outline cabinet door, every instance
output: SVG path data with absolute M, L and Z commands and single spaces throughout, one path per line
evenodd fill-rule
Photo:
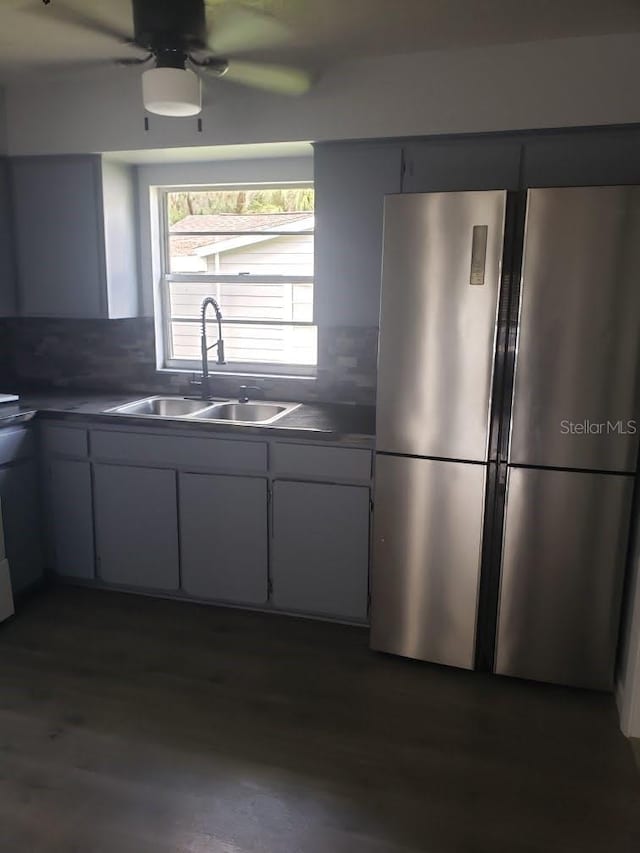
M 523 187 L 551 187 L 640 184 L 640 163 L 637 155 L 640 145 L 640 129 L 631 127 L 623 128 L 605 128 L 560 132 L 549 134 L 534 134 L 525 141 L 522 179 Z
M 0 158 L 0 316 L 13 316 L 16 312 L 16 288 L 13 252 L 13 243 L 10 213 L 10 202 L 7 158 Z
M 43 556 L 41 526 L 42 524 L 38 484 L 38 468 L 35 460 L 29 459 L 0 469 L 0 506 L 2 512 L 6 553 L 10 567 L 12 586 L 14 594 L 18 594 L 37 583 L 43 577 Z
M 469 139 L 427 140 L 409 143 L 404 147 L 405 169 L 402 188 L 404 193 L 427 192 L 443 192 L 518 188 L 522 145 L 518 139 L 473 138 Z
M 24 316 L 72 317 L 95 318 L 107 315 L 101 206 L 99 159 L 92 156 L 78 157 L 29 157 L 13 159 L 11 166 L 20 309 Z
M 182 574 L 182 588 L 190 595 L 201 598 L 258 605 L 266 603 L 268 597 L 267 498 L 267 480 L 256 478 L 191 474 L 179 474 L 180 538 Z
M 273 604 L 282 609 L 364 622 L 367 616 L 370 494 L 367 487 L 283 481 L 276 481 L 273 492 L 273 559 L 272 566 Z
M 126 466 L 94 465 L 94 499 L 98 562 L 98 575 L 103 581 L 115 584 L 153 589 L 176 590 L 179 586 L 178 528 L 175 471 Z
M 47 502 L 48 506 L 47 515 L 50 553 L 54 571 L 61 576 L 86 579 L 94 579 L 95 572 L 92 495 L 90 463 L 83 461 L 60 459 L 52 459 L 48 466 Z
M 400 192 L 402 152 L 399 145 L 316 145 L 314 157 L 316 225 L 315 242 L 316 321 L 319 325 L 356 326 L 377 326 L 379 317 L 379 298 L 382 245 L 383 205 L 385 194 Z

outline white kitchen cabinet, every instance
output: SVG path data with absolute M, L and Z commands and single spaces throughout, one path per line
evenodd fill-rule
M 233 437 L 206 430 L 184 434 L 168 427 L 125 427 L 121 421 L 95 428 L 48 419 L 41 427 L 41 443 L 48 479 L 49 566 L 59 578 L 122 587 L 148 594 L 178 595 L 196 600 L 284 611 L 360 623 L 367 621 L 371 452 L 366 448 L 268 438 Z M 10 454 L 31 452 L 20 434 L 10 438 Z
M 94 469 L 94 504 L 98 578 L 107 583 L 156 590 L 177 591 L 179 584 L 178 524 L 176 490 L 176 473 L 172 470 L 126 466 L 95 464 Z
M 368 608 L 368 581 L 370 494 L 369 487 L 279 480 L 273 484 L 273 513 L 271 578 L 273 587 L 272 598 L 274 606 L 284 610 L 325 616 L 351 621 L 366 621 Z
M 268 597 L 268 581 L 267 480 L 260 478 L 203 474 L 181 473 L 179 479 L 180 535 L 182 588 L 189 596 L 241 604 L 265 605 Z
M 90 465 L 88 461 L 58 458 L 51 458 L 47 464 L 47 481 L 46 486 L 49 556 L 53 572 L 64 577 L 90 580 L 95 577 L 92 486 Z
M 120 164 L 110 163 L 95 155 L 74 156 L 20 157 L 11 159 L 11 185 L 18 281 L 18 303 L 21 315 L 66 318 L 116 318 L 136 316 L 138 312 L 137 260 L 133 174 L 130 168 Z

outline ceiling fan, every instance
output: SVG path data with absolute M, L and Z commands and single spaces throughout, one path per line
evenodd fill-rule
M 290 37 L 289 28 L 273 16 L 236 3 L 215 4 L 221 10 L 212 27 L 207 22 L 207 5 L 205 0 L 132 0 L 134 32 L 133 36 L 56 0 L 42 0 L 49 14 L 58 21 L 105 35 L 145 52 L 141 57 L 112 60 L 119 65 L 151 66 L 141 74 L 144 106 L 149 112 L 167 116 L 192 116 L 200 113 L 202 77 L 211 76 L 285 95 L 301 95 L 311 87 L 311 76 L 307 71 L 286 66 L 239 60 L 230 57 L 285 43 Z

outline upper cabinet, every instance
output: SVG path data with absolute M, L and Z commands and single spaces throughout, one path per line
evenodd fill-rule
M 5 158 L 0 158 L 0 317 L 13 316 L 17 311 L 16 297 L 16 288 L 10 206 L 8 162 Z
M 315 240 L 316 322 L 322 326 L 378 326 L 379 303 L 384 195 L 401 191 L 402 163 L 402 149 L 400 144 L 343 143 L 316 144 L 314 156 L 316 223 Z
M 11 183 L 17 263 L 19 313 L 23 316 L 36 316 L 66 318 L 120 318 L 138 315 L 138 285 L 135 211 L 133 173 L 130 167 L 105 161 L 94 155 L 76 156 L 24 157 L 11 160 Z
M 500 189 L 518 189 L 522 143 L 517 138 L 491 137 L 468 137 L 466 138 L 432 139 L 407 142 L 404 147 L 404 170 L 402 191 L 408 193 L 431 192 L 446 192 Z
M 640 127 L 628 127 L 623 129 L 600 128 L 589 130 L 551 132 L 529 136 L 524 147 L 522 177 L 523 187 L 549 187 L 640 184 Z
M 316 321 L 319 325 L 378 326 L 384 202 L 385 195 L 403 192 L 424 192 L 492 189 L 518 189 L 522 145 L 519 139 L 477 138 L 463 139 L 400 140 L 380 143 L 355 142 L 316 144 L 314 156 L 316 220 L 315 243 Z

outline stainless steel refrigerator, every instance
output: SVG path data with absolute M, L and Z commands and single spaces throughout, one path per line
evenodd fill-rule
M 611 689 L 637 451 L 636 428 L 640 342 L 640 187 L 532 189 L 526 195 L 501 191 L 394 195 L 386 198 L 385 207 L 376 440 L 371 629 L 371 648 L 422 660 L 571 685 Z

